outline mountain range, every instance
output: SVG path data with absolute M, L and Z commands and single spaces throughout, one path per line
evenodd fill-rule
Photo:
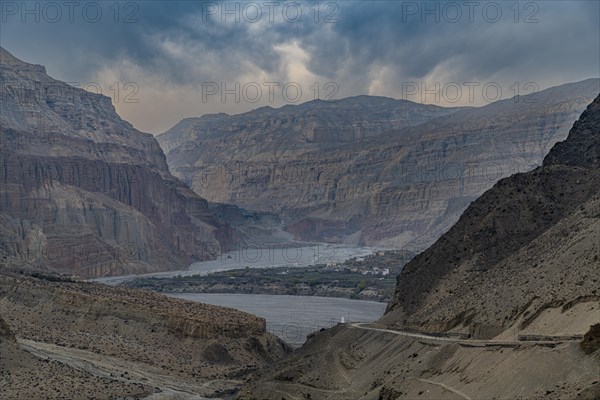
M 43 66 L 22 62 L 0 47 L 0 82 L 2 93 L 0 123 L 0 395 L 7 398 L 73 398 L 229 396 L 236 392 L 241 399 L 285 398 L 390 400 L 424 398 L 465 399 L 599 399 L 600 295 L 598 288 L 600 257 L 600 79 L 591 79 L 476 108 L 445 108 L 371 96 L 258 110 L 235 116 L 220 114 L 185 120 L 157 139 L 136 129 L 118 116 L 109 98 L 72 87 L 48 76 Z M 429 247 L 404 265 L 385 315 L 374 324 L 344 323 L 310 334 L 305 345 L 293 352 L 266 330 L 266 320 L 235 310 L 169 298 L 156 293 L 85 282 L 79 278 L 179 269 L 193 261 L 212 258 L 246 241 L 289 240 L 289 233 L 298 239 L 390 246 Z
M 157 138 L 166 155 L 170 170 L 201 196 L 211 201 L 234 204 L 247 209 L 276 213 L 284 220 L 286 230 L 301 240 L 339 242 L 423 251 L 453 225 L 469 204 L 501 178 L 535 168 L 555 143 L 566 138 L 570 126 L 600 90 L 600 79 L 589 80 L 555 87 L 530 95 L 500 101 L 478 108 L 446 108 L 381 97 L 362 96 L 330 101 L 318 100 L 299 105 L 290 105 L 275 109 L 266 107 L 238 115 L 217 114 L 185 119 Z
M 536 166 L 554 143 L 565 137 L 566 130 L 600 86 L 598 78 L 552 88 L 524 98 L 505 100 L 478 108 L 445 108 L 380 97 L 362 96 L 335 101 L 317 101 L 274 109 L 267 107 L 236 116 L 221 114 L 185 120 L 157 138 L 139 131 L 118 116 L 108 97 L 78 89 L 49 77 L 42 66 L 22 62 L 2 48 L 0 55 L 3 107 L 1 115 L 0 255 L 7 264 L 26 265 L 88 277 L 180 269 L 194 261 L 212 258 L 243 243 L 289 242 L 289 233 L 301 241 L 327 241 L 400 248 L 421 252 L 451 226 L 470 203 L 501 177 Z

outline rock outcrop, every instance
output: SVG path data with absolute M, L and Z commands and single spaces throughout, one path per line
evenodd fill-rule
M 600 89 L 600 79 L 591 80 L 552 88 L 529 96 L 500 101 L 481 108 L 444 108 L 385 98 L 362 96 L 335 101 L 316 101 L 278 109 L 264 108 L 238 115 L 217 114 L 184 120 L 157 138 L 165 151 L 171 172 L 189 185 L 195 192 L 211 201 L 231 203 L 249 209 L 278 213 L 286 223 L 286 229 L 300 239 L 361 244 L 423 250 L 454 224 L 469 204 L 502 177 L 536 168 L 554 144 L 566 137 L 570 126 Z
M 0 115 L 0 255 L 3 264 L 32 265 L 46 269 L 89 277 L 185 268 L 191 261 L 212 258 L 237 239 L 237 232 L 202 199 L 169 173 L 164 154 L 152 135 L 140 132 L 117 115 L 110 98 L 72 87 L 48 76 L 42 66 L 29 64 L 17 59 L 4 49 L 0 49 L 0 84 L 2 91 L 2 109 Z
M 589 331 L 585 334 L 580 346 L 582 350 L 586 354 L 591 354 L 596 351 L 600 349 L 600 322 L 591 326 Z

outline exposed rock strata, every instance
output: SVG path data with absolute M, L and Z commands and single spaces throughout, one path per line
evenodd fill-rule
M 46 75 L 44 67 L 23 62 L 0 48 L 0 84 L 2 91 L 2 108 L 0 116 L 0 255 L 4 264 L 26 264 L 87 277 L 183 268 L 193 260 L 210 259 L 239 239 L 236 231 L 210 208 L 208 202 L 198 196 L 170 174 L 162 151 L 152 135 L 140 132 L 118 116 L 109 98 L 69 86 Z M 230 212 L 241 214 L 240 210 L 231 207 Z
M 264 108 L 240 115 L 211 115 L 184 120 L 157 138 L 166 153 L 170 169 L 196 192 L 210 201 L 227 202 L 249 209 L 274 212 L 282 216 L 289 232 L 304 240 L 358 243 L 423 250 L 454 224 L 469 204 L 498 180 L 513 173 L 528 171 L 539 165 L 552 146 L 566 137 L 570 126 L 600 90 L 600 80 L 593 79 L 549 89 L 530 96 L 496 102 L 485 107 L 470 109 L 447 109 L 385 98 L 362 96 L 335 101 L 318 101 L 278 109 Z

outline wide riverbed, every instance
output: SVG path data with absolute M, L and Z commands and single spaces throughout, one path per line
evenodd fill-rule
M 170 293 L 166 295 L 180 298 L 238 309 L 265 318 L 269 331 L 295 347 L 303 344 L 308 334 L 317 330 L 335 325 L 344 317 L 345 322 L 371 322 L 381 318 L 387 304 L 378 302 L 309 296 L 229 294 Z M 303 267 L 319 263 L 340 262 L 356 257 L 363 257 L 373 253 L 378 249 L 346 245 L 317 244 L 312 246 L 299 246 L 289 245 L 283 248 L 247 248 L 221 255 L 215 260 L 194 263 L 184 270 L 157 273 L 100 278 L 94 280 L 106 284 L 115 285 L 141 277 L 173 277 L 177 276 L 204 275 L 214 272 L 245 268 Z
M 380 318 L 384 313 L 386 304 L 378 302 L 310 296 L 266 295 L 254 294 L 210 294 L 188 293 L 164 293 L 169 296 L 194 301 L 233 308 L 265 318 L 268 330 L 293 346 L 298 346 L 304 343 L 308 334 L 317 330 L 330 327 L 338 323 L 344 317 L 345 322 L 372 322 Z
M 326 263 L 331 261 L 340 262 L 356 257 L 363 257 L 373 253 L 378 249 L 346 245 L 317 244 L 313 246 L 288 245 L 282 248 L 246 248 L 221 255 L 214 260 L 194 263 L 184 270 L 180 270 L 139 275 L 128 275 L 98 278 L 93 281 L 111 285 L 115 285 L 141 277 L 163 277 L 186 276 L 200 274 L 204 275 L 214 272 L 245 268 L 303 267 L 320 263 Z

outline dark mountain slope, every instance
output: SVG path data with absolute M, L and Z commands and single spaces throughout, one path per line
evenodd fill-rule
M 598 287 L 600 259 L 600 176 L 599 159 L 600 133 L 600 98 L 596 98 L 574 125 L 567 140 L 556 145 L 545 159 L 542 167 L 528 173 L 515 175 L 500 181 L 471 205 L 447 234 L 443 235 L 433 246 L 410 262 L 399 276 L 395 299 L 388 307 L 388 319 L 402 315 L 405 324 L 432 330 L 445 330 L 457 327 L 460 323 L 493 325 L 499 331 L 507 327 L 526 312 L 532 313 L 556 303 L 565 304 L 580 298 L 599 297 Z

